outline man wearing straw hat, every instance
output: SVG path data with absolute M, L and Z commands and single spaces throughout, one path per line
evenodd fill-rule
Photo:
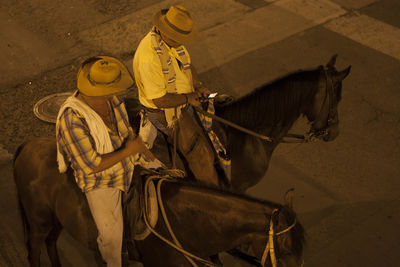
M 109 266 L 121 266 L 121 255 L 123 231 L 123 222 L 121 204 L 121 191 L 127 191 L 132 180 L 135 159 L 135 155 L 141 154 L 148 160 L 154 160 L 154 156 L 145 146 L 140 137 L 135 136 L 129 122 L 126 110 L 123 102 L 117 95 L 123 92 L 133 84 L 133 79 L 124 65 L 117 59 L 107 56 L 91 57 L 83 62 L 78 72 L 77 81 L 78 91 L 68 98 L 61 107 L 57 119 L 56 129 L 57 145 L 57 158 L 60 172 L 66 172 L 69 161 L 74 172 L 75 180 L 80 188 L 86 195 L 90 209 L 98 230 L 98 246 L 102 256 Z
M 195 178 L 206 183 L 218 185 L 219 181 L 214 163 L 215 153 L 207 140 L 203 130 L 196 119 L 196 115 L 192 106 L 201 106 L 202 99 L 206 99 L 210 92 L 196 78 L 196 74 L 191 63 L 190 56 L 184 45 L 195 41 L 198 32 L 187 9 L 179 5 L 158 12 L 153 15 L 154 26 L 151 30 L 141 41 L 136 51 L 133 61 L 133 67 L 135 78 L 139 93 L 139 100 L 144 110 L 146 118 L 159 130 L 168 136 L 172 144 L 176 139 L 177 147 L 185 158 L 191 171 Z

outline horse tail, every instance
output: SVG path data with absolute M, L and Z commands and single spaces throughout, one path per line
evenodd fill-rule
M 28 240 L 27 235 L 29 232 L 30 231 L 29 226 L 28 220 L 23 206 L 18 194 L 18 191 L 17 193 L 18 197 L 18 201 L 19 211 L 21 219 L 23 231 L 24 241 L 28 246 L 27 241 Z
M 17 188 L 16 192 L 17 194 L 18 203 L 19 211 L 21 219 L 23 231 L 24 238 L 25 244 L 27 241 L 27 234 L 29 231 L 29 225 L 28 220 L 26 215 L 25 210 L 21 201 L 21 199 Z M 13 171 L 14 180 L 16 183 L 16 178 L 15 163 L 17 159 L 17 158 L 23 149 L 26 143 L 24 143 L 19 146 L 14 154 L 13 161 L 14 173 Z
M 13 167 L 15 164 L 15 162 L 19 154 L 20 154 L 26 143 L 24 143 L 19 146 L 14 154 L 13 161 Z

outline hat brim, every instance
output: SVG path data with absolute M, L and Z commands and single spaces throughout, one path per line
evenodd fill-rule
M 100 56 L 99 59 L 104 59 L 114 63 L 118 64 L 121 73 L 119 77 L 115 82 L 107 84 L 100 84 L 98 83 L 94 84 L 89 81 L 89 74 L 90 66 L 82 69 L 79 73 L 77 79 L 77 84 L 78 90 L 82 93 L 87 96 L 104 96 L 116 94 L 122 92 L 131 87 L 134 82 L 131 75 L 127 69 L 125 65 L 111 57 L 105 56 Z
M 153 22 L 154 25 L 164 34 L 168 37 L 177 42 L 184 45 L 193 43 L 197 40 L 198 32 L 196 25 L 193 24 L 191 32 L 186 34 L 185 33 L 181 33 L 171 28 L 165 21 L 165 14 L 162 13 L 162 11 L 158 11 L 160 12 L 155 13 L 152 18 Z

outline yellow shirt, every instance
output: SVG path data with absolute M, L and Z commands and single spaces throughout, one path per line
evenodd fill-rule
M 139 100 L 141 104 L 147 107 L 156 109 L 156 107 L 152 100 L 164 96 L 167 92 L 167 82 L 162 71 L 162 66 L 159 57 L 156 52 L 151 41 L 151 35 L 149 32 L 141 41 L 135 53 L 133 61 L 133 70 L 139 94 Z M 185 93 L 190 93 L 194 91 L 193 87 L 189 79 L 181 70 L 176 59 L 179 58 L 175 49 L 167 47 L 170 56 L 172 60 L 172 65 L 174 68 L 176 76 L 176 86 L 178 94 Z M 188 63 L 190 63 L 190 58 L 186 48 L 184 48 L 188 59 Z

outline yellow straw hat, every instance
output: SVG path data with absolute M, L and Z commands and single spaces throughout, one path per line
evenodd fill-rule
M 193 42 L 197 39 L 198 32 L 197 28 L 194 24 L 192 19 L 187 9 L 180 5 L 172 6 L 167 10 L 162 10 L 158 12 L 153 15 L 153 22 L 156 27 L 164 34 L 168 37 L 177 42 L 181 44 L 189 44 Z
M 85 95 L 90 96 L 102 96 L 115 94 L 124 91 L 133 84 L 133 80 L 125 65 L 117 59 L 109 56 L 99 56 L 90 58 L 83 62 L 78 72 L 77 79 L 77 86 L 79 91 Z

